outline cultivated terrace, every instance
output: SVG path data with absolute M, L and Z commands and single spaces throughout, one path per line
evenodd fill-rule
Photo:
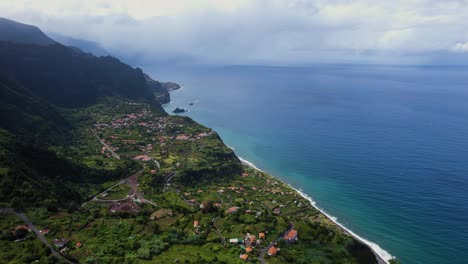
M 157 114 L 149 105 L 109 98 L 91 107 L 74 110 L 63 110 L 69 120 L 76 124 L 70 145 L 57 147 L 56 151 L 65 157 L 95 170 L 105 172 L 100 181 L 85 180 L 72 183 L 83 199 L 78 204 L 60 207 L 24 207 L 25 215 L 39 231 L 38 236 L 17 216 L 4 212 L 0 213 L 1 247 L 0 263 L 20 263 L 37 261 L 41 263 L 68 263 L 67 261 L 83 263 L 351 263 L 364 262 L 373 256 L 371 252 L 327 219 L 311 206 L 309 202 L 284 183 L 266 174 L 242 165 L 230 149 L 226 147 L 215 132 L 194 122 L 190 118 Z M 48 255 L 51 251 L 37 237 L 43 236 L 59 256 Z

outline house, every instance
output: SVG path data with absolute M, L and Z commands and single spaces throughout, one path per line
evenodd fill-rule
M 12 232 L 13 235 L 17 238 L 21 238 L 25 237 L 30 230 L 29 229 L 26 225 L 17 225 Z
M 265 233 L 261 232 L 262 233 L 259 233 L 258 237 L 259 235 L 259 239 L 264 239 L 265 237 Z
M 246 247 L 245 250 L 248 254 L 249 253 L 253 251 L 253 248 L 251 247 Z
M 238 257 L 241 259 L 245 261 L 250 257 L 246 254 L 242 254 Z
M 271 256 L 272 256 L 276 255 L 279 250 L 277 247 L 273 246 L 268 250 L 268 255 Z
M 231 238 L 230 240 L 229 238 L 229 243 L 236 244 L 241 244 L 243 242 L 242 239 L 236 238 Z
M 298 240 L 298 232 L 295 230 L 293 229 L 289 231 L 284 237 L 285 241 L 289 243 L 293 243 Z
M 198 136 L 201 137 L 205 137 L 209 136 L 209 134 L 205 132 L 201 132 L 203 133 L 199 133 Z
M 14 230 L 15 232 L 19 230 L 24 230 L 29 232 L 29 228 L 25 225 L 19 225 L 15 227 Z
M 137 160 L 145 161 L 146 162 L 151 160 L 151 158 L 146 155 L 138 155 L 140 156 L 136 156 L 132 159 Z
M 77 241 L 75 245 L 76 247 L 77 248 L 81 248 L 82 247 L 82 243 L 78 241 L 78 243 Z
M 197 228 L 199 225 L 199 221 L 194 221 L 193 226 L 195 228 Z
M 178 135 L 176 138 L 176 140 L 187 140 L 190 138 L 188 136 L 184 135 Z
M 62 248 L 67 246 L 69 241 L 66 239 L 54 239 L 53 241 L 55 246 L 58 248 Z
M 280 208 L 275 208 L 273 212 L 276 214 L 280 214 L 281 212 Z
M 238 208 L 239 207 L 232 207 L 228 209 L 224 212 L 227 214 L 229 214 L 237 212 Z
M 246 177 L 250 175 L 247 173 L 242 173 L 242 177 Z
M 46 228 L 47 229 L 43 229 L 39 231 L 39 233 L 44 235 L 49 233 L 50 231 L 50 230 Z

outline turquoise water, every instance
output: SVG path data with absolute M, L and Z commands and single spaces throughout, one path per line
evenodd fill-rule
M 207 67 L 153 68 L 149 71 L 156 79 L 176 81 L 185 88 L 171 94 L 173 102 L 165 107 L 170 110 L 180 106 L 189 110 L 188 116 L 218 131 L 226 144 L 234 148 L 238 155 L 305 192 L 322 208 L 345 226 L 366 239 L 376 243 L 382 248 L 405 263 L 468 263 L 468 68 L 327 65 L 304 68 L 257 67 Z

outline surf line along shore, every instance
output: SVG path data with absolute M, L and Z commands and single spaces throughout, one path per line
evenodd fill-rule
M 361 237 L 337 221 L 337 219 L 327 213 L 322 209 L 318 207 L 313 199 L 302 191 L 297 189 L 286 183 L 286 185 L 296 192 L 305 199 L 309 201 L 311 205 L 321 213 L 332 222 L 338 226 L 347 234 L 351 236 L 362 243 L 368 246 L 374 254 L 377 260 L 378 264 L 389 264 L 389 260 L 394 257 L 375 243 Z M 260 169 L 251 162 L 241 157 L 237 156 L 242 163 L 260 172 L 267 173 Z M 282 182 L 284 182 L 278 178 L 273 176 L 276 179 Z

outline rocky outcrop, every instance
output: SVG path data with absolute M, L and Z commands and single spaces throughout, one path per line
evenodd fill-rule
M 180 89 L 182 87 L 178 84 L 173 82 L 161 82 L 161 85 L 169 92 Z
M 173 113 L 179 114 L 180 113 L 184 113 L 187 111 L 185 109 L 177 108 L 174 110 L 173 109 Z

